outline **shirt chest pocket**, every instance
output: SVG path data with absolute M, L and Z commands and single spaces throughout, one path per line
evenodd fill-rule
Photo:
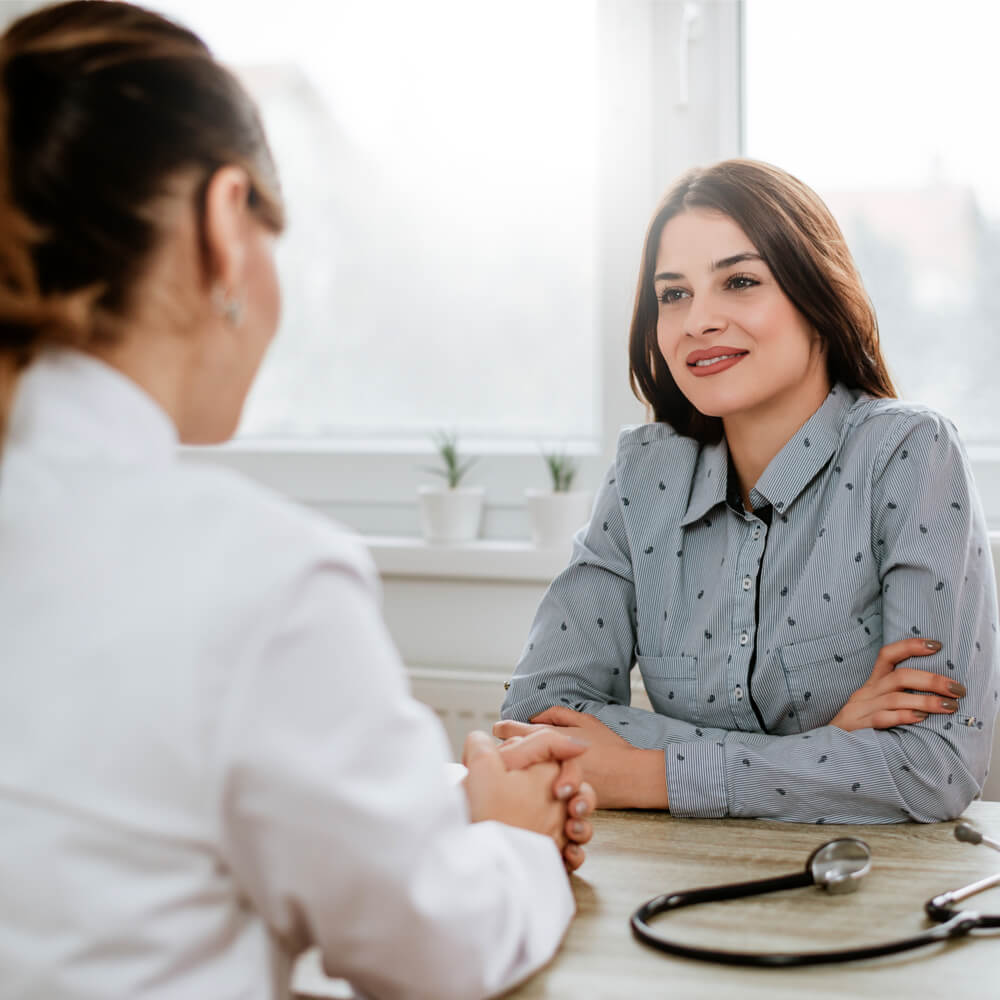
M 882 642 L 882 615 L 875 613 L 847 631 L 795 644 L 790 644 L 779 649 L 783 669 L 791 700 L 803 731 L 828 724 L 854 693 L 868 680 Z
M 655 711 L 664 715 L 689 721 L 693 720 L 697 689 L 697 658 L 687 656 L 645 656 L 639 655 L 637 661 L 650 702 Z

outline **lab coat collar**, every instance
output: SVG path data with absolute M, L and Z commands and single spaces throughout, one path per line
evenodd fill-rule
M 102 458 L 132 463 L 155 464 L 173 461 L 179 440 L 176 427 L 158 403 L 140 386 L 115 368 L 78 350 L 60 349 L 43 352 L 19 377 L 8 423 L 7 444 L 75 459 Z

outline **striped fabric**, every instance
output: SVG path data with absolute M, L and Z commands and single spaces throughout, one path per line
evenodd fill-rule
M 963 448 L 951 423 L 927 408 L 894 400 L 875 400 L 838 386 L 770 464 L 751 494 L 753 515 L 727 490 L 729 464 L 726 445 L 702 446 L 657 423 L 623 433 L 614 465 L 596 501 L 591 522 L 577 537 L 569 566 L 554 580 L 541 605 L 503 705 L 502 717 L 525 720 L 553 704 L 592 714 L 639 748 L 663 748 L 671 812 L 683 816 L 741 816 L 821 823 L 929 822 L 957 816 L 980 789 L 987 769 L 1000 686 L 996 592 L 985 523 Z M 955 715 L 932 715 L 921 724 L 845 732 L 828 723 L 868 676 L 881 645 L 912 635 L 939 640 L 943 649 L 908 665 L 945 674 L 968 687 Z M 629 673 L 637 665 L 655 713 L 630 707 Z

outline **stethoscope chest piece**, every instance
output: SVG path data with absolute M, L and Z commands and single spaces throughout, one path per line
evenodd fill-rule
M 871 870 L 871 850 L 865 842 L 856 838 L 839 838 L 820 846 L 809 857 L 806 867 L 814 883 L 832 894 L 838 894 L 854 892 L 859 888 L 862 880 Z

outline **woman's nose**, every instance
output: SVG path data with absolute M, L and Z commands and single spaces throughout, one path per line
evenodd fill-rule
M 712 303 L 704 302 L 700 304 L 695 300 L 692 304 L 685 318 L 684 331 L 686 335 L 698 337 L 724 330 L 728 326 L 724 315 L 714 308 Z

